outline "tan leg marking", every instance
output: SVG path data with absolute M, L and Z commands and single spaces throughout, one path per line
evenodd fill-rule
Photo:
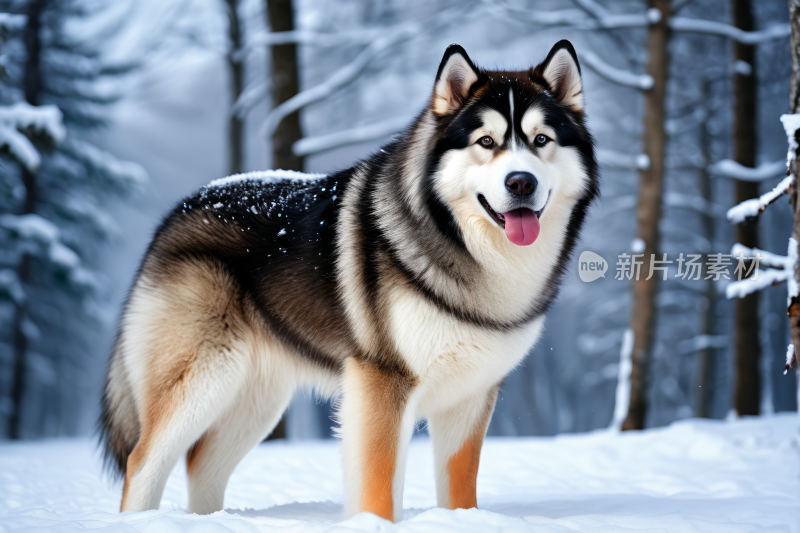
M 465 441 L 460 450 L 451 456 L 447 464 L 447 469 L 449 476 L 449 500 L 451 509 L 464 508 L 477 508 L 476 487 L 480 456 L 483 440 L 483 431 L 470 437 Z
M 392 485 L 396 458 L 396 454 L 394 450 L 387 449 L 371 453 L 367 458 L 368 464 L 365 469 L 364 490 L 361 505 L 363 511 L 370 512 L 390 521 L 393 520 L 394 507 L 392 493 Z
M 396 372 L 382 369 L 372 363 L 349 360 L 347 369 L 355 378 L 354 387 L 346 391 L 346 402 L 353 402 L 358 406 L 357 411 L 352 413 L 353 419 L 349 421 L 357 428 L 353 435 L 357 448 L 358 463 L 360 467 L 360 495 L 358 499 L 358 511 L 372 513 L 390 521 L 395 520 L 394 480 L 397 467 L 403 415 L 413 384 L 413 378 Z M 345 439 L 349 438 L 346 432 Z

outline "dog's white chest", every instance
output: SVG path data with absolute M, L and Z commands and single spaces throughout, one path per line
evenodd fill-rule
M 538 338 L 544 322 L 544 317 L 537 318 L 528 325 L 509 332 L 489 329 L 454 318 L 420 296 L 407 290 L 397 290 L 393 293 L 389 317 L 390 331 L 397 351 L 419 380 L 420 386 L 433 392 L 439 390 L 443 396 L 455 401 L 469 394 L 490 388 L 498 383 L 522 360 Z

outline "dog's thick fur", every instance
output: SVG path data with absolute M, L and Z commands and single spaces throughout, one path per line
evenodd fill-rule
M 439 69 L 429 105 L 406 131 L 372 157 L 331 176 L 292 177 L 279 172 L 244 175 L 216 181 L 172 210 L 158 229 L 132 287 L 109 364 L 101 423 L 108 458 L 125 474 L 122 511 L 157 509 L 170 470 L 182 454 L 187 456 L 190 512 L 209 513 L 222 509 L 226 480 L 242 457 L 274 428 L 297 387 L 313 388 L 323 396 L 342 395 L 338 415 L 343 448 L 347 514 L 368 511 L 390 520 L 401 519 L 405 453 L 416 422 L 425 417 L 433 443 L 439 506 L 451 508 L 475 507 L 479 454 L 501 382 L 537 341 L 592 200 L 598 195 L 598 169 L 585 119 L 580 69 L 572 45 L 561 40 L 538 67 L 517 73 L 477 69 L 460 46 L 448 47 Z M 505 233 L 503 213 L 532 213 L 542 225 L 533 245 L 519 246 Z M 520 172 L 533 178 L 534 193 L 512 194 L 507 177 Z

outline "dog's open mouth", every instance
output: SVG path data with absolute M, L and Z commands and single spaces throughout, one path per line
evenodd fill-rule
M 505 217 L 493 210 L 484 196 L 479 194 L 478 199 L 481 204 L 493 220 L 498 223 L 501 227 L 505 228 Z
M 497 224 L 503 228 L 508 239 L 513 243 L 520 246 L 526 246 L 531 244 L 537 239 L 540 229 L 539 216 L 544 208 L 538 212 L 525 208 L 514 209 L 505 213 L 498 213 L 491 207 L 483 195 L 479 195 L 478 200 L 490 216 Z

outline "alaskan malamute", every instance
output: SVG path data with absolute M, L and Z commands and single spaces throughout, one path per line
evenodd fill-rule
M 107 456 L 125 477 L 121 511 L 157 509 L 168 474 L 180 456 L 186 454 L 190 512 L 209 513 L 222 509 L 226 482 L 240 459 L 274 428 L 298 387 L 314 388 L 322 396 L 341 395 L 337 418 L 343 449 L 347 515 L 367 510 L 389 520 L 401 519 L 404 470 L 407 448 L 416 422 L 426 418 L 434 450 L 438 504 L 449 509 L 475 507 L 479 456 L 501 381 L 519 364 L 537 340 L 599 183 L 592 138 L 586 126 L 580 68 L 572 44 L 561 40 L 538 67 L 522 71 L 490 71 L 477 68 L 459 45 L 449 46 L 441 60 L 429 104 L 404 132 L 374 155 L 348 169 L 325 176 L 277 171 L 245 174 L 217 180 L 177 206 L 161 224 L 147 252 L 125 306 L 108 370 L 101 425 Z

